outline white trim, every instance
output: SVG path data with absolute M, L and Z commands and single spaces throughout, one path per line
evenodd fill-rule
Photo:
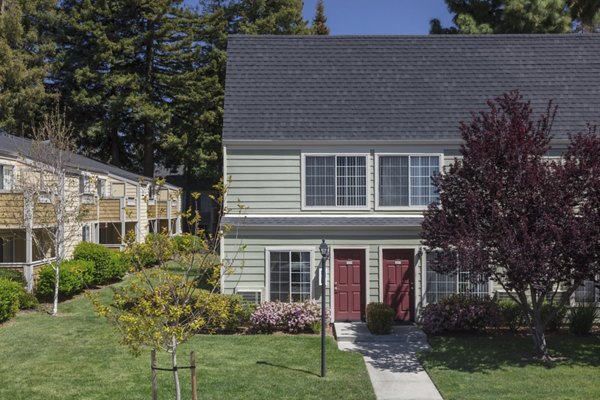
M 364 250 L 365 256 L 364 287 L 365 310 L 362 310 L 366 313 L 366 308 L 369 303 L 370 288 L 369 285 L 369 270 L 370 266 L 369 261 L 370 245 L 351 245 L 347 246 L 341 245 L 330 245 L 330 252 L 329 262 L 330 274 L 330 286 L 329 290 L 330 304 L 330 317 L 331 321 L 335 321 L 335 298 L 334 289 L 336 280 L 335 279 L 335 270 L 334 266 L 335 250 L 356 250 L 354 249 Z
M 265 298 L 264 294 L 265 292 L 265 288 L 257 287 L 256 286 L 252 287 L 245 287 L 241 286 L 241 287 L 236 286 L 234 289 L 234 294 L 238 294 L 241 292 L 260 293 L 260 300 L 259 304 L 265 301 L 266 301 Z
M 379 282 L 379 301 L 384 303 L 383 270 L 383 250 L 413 250 L 413 258 L 412 262 L 413 266 L 413 286 L 412 290 L 413 300 L 413 308 L 411 312 L 413 318 L 413 322 L 417 320 L 417 307 L 418 302 L 417 295 L 417 266 L 416 257 L 418 250 L 421 246 L 379 246 L 378 252 L 379 262 L 378 268 Z
M 227 150 L 227 146 L 223 145 L 223 151 L 222 149 L 223 159 L 223 185 L 227 185 L 229 180 L 228 173 L 228 167 Z M 223 201 L 225 208 L 227 208 L 228 204 L 228 191 L 225 191 Z
M 410 210 L 419 211 L 425 211 L 428 206 L 379 206 L 379 158 L 382 156 L 405 156 L 409 157 L 409 163 L 408 167 L 409 171 L 408 180 L 408 195 L 409 205 L 411 196 L 410 189 L 411 185 L 410 180 L 410 156 L 424 156 L 433 157 L 438 156 L 439 160 L 439 173 L 443 172 L 444 154 L 440 153 L 392 153 L 376 152 L 374 155 L 375 175 L 374 179 L 375 205 L 375 210 L 380 211 L 406 211 Z
M 265 286 L 265 301 L 270 301 L 270 252 L 274 251 L 283 252 L 287 251 L 290 252 L 309 252 L 310 254 L 309 258 L 310 262 L 309 299 L 314 299 L 313 286 L 312 282 L 314 278 L 315 268 L 315 264 L 314 260 L 316 248 L 308 246 L 264 246 L 265 256 L 264 255 L 265 262 L 265 278 L 264 282 Z M 291 286 L 291 279 L 290 284 Z
M 301 152 L 301 164 L 300 168 L 301 180 L 301 210 L 325 211 L 330 210 L 371 210 L 370 203 L 370 199 L 371 195 L 370 190 L 370 174 L 371 168 L 370 153 L 360 152 L 337 153 L 327 152 L 317 153 L 319 152 Z M 323 157 L 352 156 L 361 156 L 365 157 L 365 165 L 366 197 L 365 206 L 307 206 L 305 197 L 306 193 L 305 185 L 306 181 L 305 175 L 306 159 L 307 156 Z M 336 190 L 337 188 L 337 162 L 336 160 L 335 170 L 335 174 Z M 337 189 L 336 191 L 336 205 L 337 203 Z
M 219 290 L 221 294 L 225 293 L 225 272 L 223 267 L 225 264 L 225 235 L 221 234 L 220 227 L 216 228 L 219 229 L 220 241 L 219 246 L 221 266 L 220 281 L 220 290 Z M 241 273 L 243 272 L 242 270 Z

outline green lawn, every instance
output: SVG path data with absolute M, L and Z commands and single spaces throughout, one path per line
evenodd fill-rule
M 488 336 L 450 336 L 429 338 L 434 350 L 428 353 L 421 353 L 419 357 L 427 371 L 445 399 L 523 399 L 600 399 L 600 336 L 577 337 L 566 334 L 548 335 L 547 340 L 553 355 L 558 360 L 548 364 L 535 361 L 531 338 L 525 335 L 499 334 Z
M 119 344 L 119 338 L 113 328 L 103 319 L 94 315 L 90 300 L 79 298 L 60 304 L 61 317 L 52 317 L 42 312 L 22 314 L 0 327 L 0 399 L 111 399 L 150 399 L 149 351 L 137 359 L 130 355 L 127 348 Z M 198 336 L 181 347 L 180 365 L 187 365 L 189 350 L 196 350 L 199 399 L 375 399 L 362 357 L 358 353 L 338 352 L 333 339 L 328 338 L 327 379 L 322 379 L 318 376 L 320 369 L 320 338 L 316 336 L 275 336 L 263 335 L 247 336 L 234 335 L 230 336 Z M 159 399 L 173 399 L 171 372 L 159 372 Z M 191 398 L 189 370 L 181 370 L 184 400 Z M 159 367 L 169 367 L 168 355 L 160 355 Z M 105 299 L 109 292 L 105 289 L 102 294 Z

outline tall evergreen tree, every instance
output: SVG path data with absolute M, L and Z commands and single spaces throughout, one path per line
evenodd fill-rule
M 67 102 L 71 117 L 82 134 L 80 143 L 93 156 L 108 159 L 115 164 L 132 167 L 152 177 L 161 142 L 172 130 L 171 119 L 175 103 L 189 92 L 188 83 L 192 85 L 197 77 L 193 74 L 198 17 L 196 13 L 182 6 L 182 0 L 158 0 L 147 2 L 136 0 L 91 1 L 86 0 L 66 0 L 63 7 L 68 19 L 61 36 L 62 57 L 55 80 Z M 134 156 L 126 159 L 125 154 Z
M 184 173 L 188 182 L 198 178 L 213 181 L 219 178 L 222 172 L 221 136 L 223 120 L 227 36 L 231 34 L 310 34 L 311 30 L 302 16 L 302 1 L 293 0 L 204 0 L 201 3 L 200 30 L 198 40 L 200 48 L 197 52 L 196 67 L 193 73 L 197 80 L 187 86 L 188 103 L 180 103 L 176 101 L 176 113 L 172 118 L 173 129 L 162 145 L 164 163 L 169 167 L 177 167 L 183 165 Z
M 440 21 L 436 19 L 431 20 L 431 28 L 430 33 L 435 34 L 461 33 L 466 34 L 480 34 L 495 33 L 499 34 L 516 33 L 563 33 L 570 32 L 572 19 L 564 0 L 541 0 L 537 1 L 523 0 L 445 0 L 449 11 L 454 14 L 453 21 L 456 27 L 442 28 Z
M 324 0 L 319 0 L 316 7 L 316 13 L 312 25 L 313 34 L 318 35 L 329 35 L 330 31 L 329 27 L 327 25 L 327 18 L 325 14 Z
M 306 34 L 310 34 L 310 29 L 307 22 L 302 16 L 303 4 L 303 0 L 240 0 L 238 4 L 240 21 L 239 22 L 239 32 L 249 34 L 287 34 L 291 35 Z
M 31 135 L 31 127 L 40 120 L 44 111 L 56 97 L 46 92 L 44 82 L 47 77 L 49 69 L 48 61 L 52 59 L 55 45 L 49 32 L 58 19 L 54 0 L 1 0 L 0 19 L 0 128 L 13 133 Z
M 600 33 L 600 1 L 596 0 L 571 0 L 569 4 L 571 15 L 575 23 L 575 30 L 578 32 Z

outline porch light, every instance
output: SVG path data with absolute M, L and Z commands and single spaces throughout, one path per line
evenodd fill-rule
M 326 323 L 326 262 L 329 257 L 329 247 L 326 243 L 324 238 L 319 248 L 322 257 L 321 262 L 321 307 L 321 373 L 321 377 L 324 378 L 326 373 L 325 362 L 325 345 Z

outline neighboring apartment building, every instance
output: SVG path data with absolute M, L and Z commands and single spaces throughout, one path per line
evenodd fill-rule
M 80 202 L 73 207 L 75 212 L 85 210 L 77 221 L 73 221 L 66 229 L 71 240 L 65 245 L 66 257 L 71 257 L 74 247 L 81 241 L 99 243 L 117 251 L 123 249 L 125 234 L 136 234 L 136 240 L 143 241 L 148 233 L 168 231 L 171 235 L 181 233 L 181 196 L 179 188 L 169 184 L 155 186 L 150 179 L 73 153 L 68 159 L 69 170 L 66 187 L 71 197 Z M 36 161 L 31 140 L 0 133 L 0 268 L 22 268 L 30 290 L 32 289 L 34 268 L 47 263 L 53 259 L 54 255 L 45 231 L 53 225 L 51 221 L 44 221 L 51 213 L 48 209 L 52 200 L 52 194 L 40 196 L 29 206 L 24 199 L 22 183 L 28 178 L 26 174 L 33 174 L 29 163 Z M 31 229 L 25 229 L 27 223 L 31 223 Z M 33 216 L 29 222 L 27 215 Z
M 318 272 L 321 238 L 331 246 L 327 292 L 334 320 L 363 320 L 367 302 L 384 301 L 395 308 L 399 320 L 414 321 L 422 307 L 454 292 L 493 294 L 499 290 L 489 282 L 470 283 L 468 273 L 460 271 L 449 276 L 428 269 L 428 260 L 435 255 L 422 246 L 419 233 L 424 209 L 438 198 L 429 178 L 453 162 L 460 153 L 459 121 L 470 121 L 470 111 L 486 110 L 486 101 L 518 88 L 540 114 L 552 98 L 559 107 L 554 126 L 553 154 L 558 155 L 567 146 L 569 132 L 584 130 L 587 122 L 600 123 L 600 35 L 451 35 L 443 36 L 330 36 L 234 36 L 229 38 L 223 140 L 225 176 L 232 179 L 227 205 L 233 210 L 237 201 L 248 207 L 243 216 L 229 214 L 224 221 L 234 228 L 224 237 L 221 257 L 234 263 L 233 273 L 225 276 L 221 286 L 226 293 L 237 292 L 254 301 L 276 300 L 287 301 L 320 300 L 321 285 Z

